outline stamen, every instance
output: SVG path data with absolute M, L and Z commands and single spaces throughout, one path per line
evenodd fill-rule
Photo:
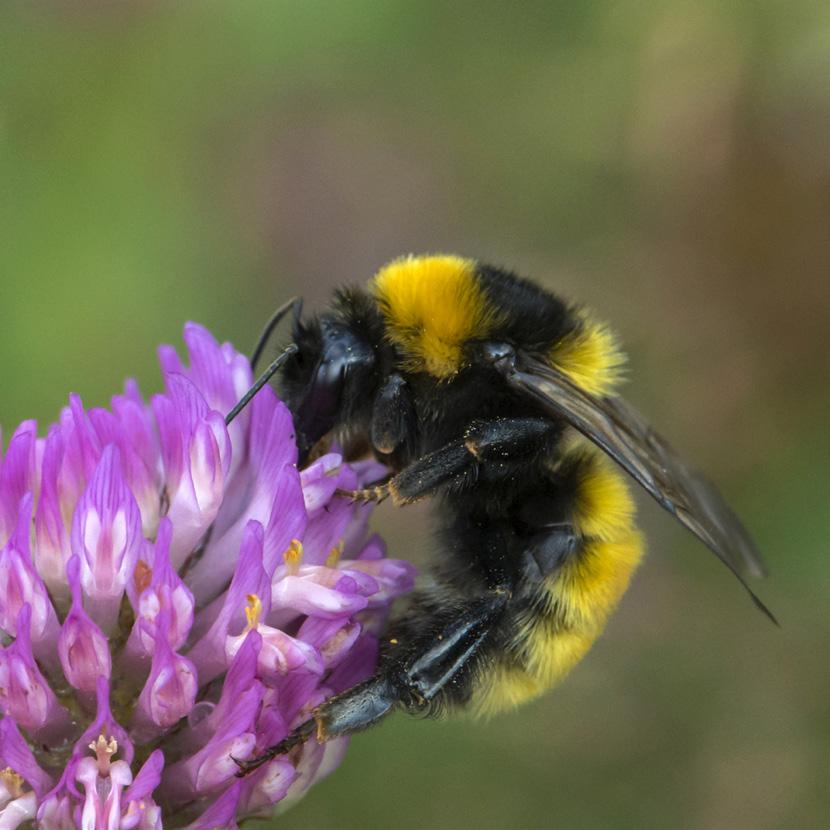
M 344 542 L 340 541 L 337 545 L 332 548 L 325 561 L 325 565 L 330 568 L 335 568 L 337 565 L 343 553 L 344 547 Z
M 100 776 L 108 776 L 110 771 L 111 760 L 118 750 L 118 744 L 116 738 L 110 738 L 109 742 L 102 733 L 95 742 L 89 743 L 89 748 L 96 754 L 99 772 Z
M 250 593 L 247 597 L 247 604 L 245 608 L 245 613 L 247 621 L 247 628 L 249 631 L 255 629 L 259 624 L 262 613 L 262 602 L 258 595 Z
M 23 786 L 25 782 L 22 776 L 9 766 L 0 771 L 0 779 L 11 797 L 12 801 L 24 795 Z
M 134 582 L 137 593 L 140 594 L 150 586 L 152 579 L 153 572 L 151 567 L 142 560 L 139 560 L 135 567 L 133 577 Z
M 283 556 L 287 569 L 288 574 L 292 575 L 296 575 L 299 571 L 303 556 L 303 545 L 298 539 L 292 540 L 288 549 L 284 552 Z

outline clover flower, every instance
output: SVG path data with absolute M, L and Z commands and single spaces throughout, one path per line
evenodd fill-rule
M 370 508 L 334 496 L 337 488 L 352 489 L 383 473 L 375 463 L 348 464 L 332 452 L 299 471 L 291 415 L 267 386 L 228 427 L 224 417 L 253 381 L 249 362 L 228 344 L 219 345 L 205 329 L 190 323 L 185 329 L 189 367 L 168 346 L 159 350 L 166 391 L 145 404 L 134 381 L 106 409 L 85 409 L 76 395 L 42 438 L 31 420 L 17 427 L 0 459 L 0 775 L 0 830 L 35 821 L 43 830 L 234 827 L 244 817 L 270 814 L 276 804 L 290 802 L 340 763 L 347 739 L 307 743 L 289 756 L 278 757 L 241 780 L 232 758 L 249 759 L 280 740 L 324 699 L 371 675 L 377 660 L 378 634 L 392 598 L 411 589 L 414 572 L 407 563 L 386 559 L 382 541 L 366 531 Z

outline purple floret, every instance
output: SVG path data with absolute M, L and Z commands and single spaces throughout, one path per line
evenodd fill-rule
M 279 756 L 240 781 L 233 758 L 250 759 L 283 738 L 326 698 L 371 674 L 377 662 L 378 634 L 394 598 L 410 590 L 415 576 L 409 563 L 386 559 L 382 541 L 366 529 L 371 508 L 336 497 L 335 490 L 356 488 L 383 475 L 376 463 L 347 464 L 333 451 L 300 471 L 291 415 L 267 386 L 228 427 L 223 418 L 253 382 L 248 360 L 197 324 L 185 327 L 188 365 L 169 346 L 159 349 L 165 389 L 146 404 L 133 381 L 104 409 L 86 410 L 76 394 L 42 439 L 33 421 L 20 424 L 0 457 L 0 827 L 14 828 L 35 820 L 43 830 L 236 827 L 240 821 L 294 801 L 342 760 L 347 738 L 321 745 L 312 739 L 290 757 Z

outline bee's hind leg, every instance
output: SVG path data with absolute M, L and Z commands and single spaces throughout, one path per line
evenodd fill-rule
M 442 695 L 450 701 L 469 692 L 469 682 L 483 646 L 502 615 L 510 596 L 508 589 L 496 589 L 472 600 L 439 610 L 419 608 L 417 602 L 402 623 L 403 632 L 414 625 L 413 634 L 388 635 L 379 668 L 373 677 L 333 697 L 314 710 L 312 718 L 299 726 L 281 742 L 254 759 L 236 762 L 240 768 L 238 775 L 243 776 L 275 757 L 283 754 L 314 735 L 319 742 L 367 728 L 383 718 L 394 708 L 400 707 L 412 712 L 429 712 Z

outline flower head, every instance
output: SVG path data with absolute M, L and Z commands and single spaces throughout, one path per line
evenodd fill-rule
M 369 508 L 334 497 L 336 488 L 352 489 L 379 475 L 376 464 L 349 465 L 332 452 L 299 471 L 291 414 L 267 386 L 228 427 L 224 416 L 252 383 L 250 365 L 229 344 L 219 345 L 203 327 L 186 326 L 187 365 L 167 346 L 160 351 L 165 391 L 146 404 L 132 381 L 107 409 L 86 409 L 76 395 L 42 438 L 31 421 L 14 431 L 0 460 L 0 827 L 13 828 L 34 820 L 43 830 L 234 826 L 249 815 L 266 815 L 283 799 L 293 800 L 340 762 L 346 738 L 319 745 L 311 740 L 292 758 L 278 757 L 241 781 L 232 758 L 246 759 L 280 741 L 322 700 L 374 671 L 378 630 L 394 597 L 411 589 L 414 571 L 407 563 L 385 559 L 382 541 L 366 532 Z

